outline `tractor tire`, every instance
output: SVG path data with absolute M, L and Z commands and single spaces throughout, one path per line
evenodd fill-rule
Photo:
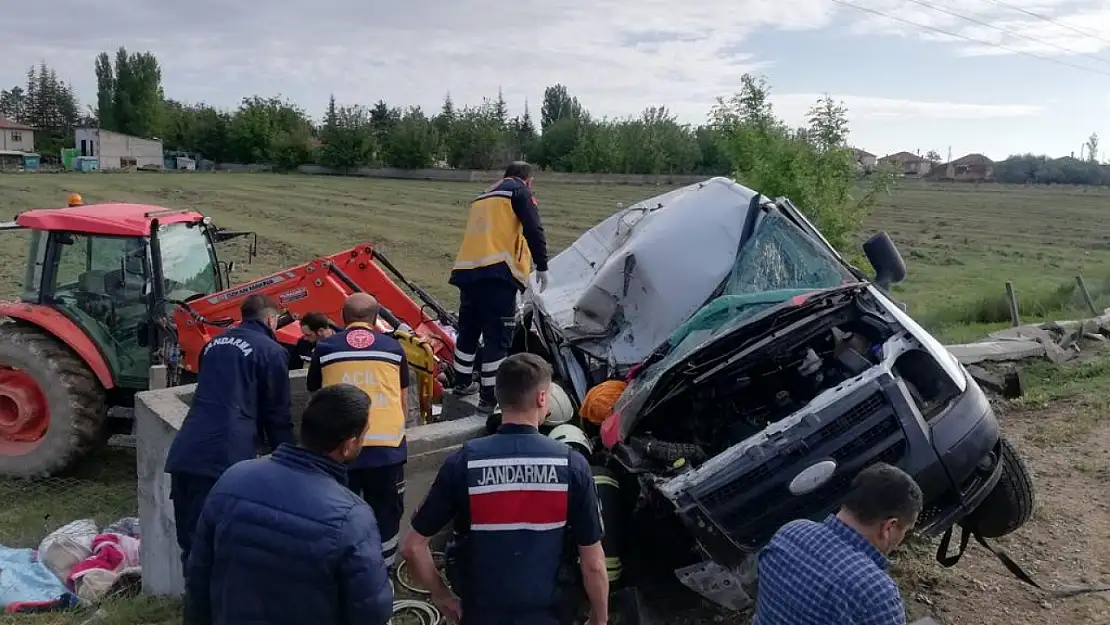
M 88 366 L 62 342 L 35 326 L 14 322 L 0 322 L 0 476 L 45 477 L 62 472 L 101 441 L 107 415 L 105 391 Z
M 1031 476 L 1024 462 L 1007 440 L 1002 437 L 1000 448 L 1000 461 L 1002 465 L 1002 474 L 996 486 L 977 508 L 969 516 L 965 524 L 984 538 L 998 538 L 1009 534 L 1017 530 L 1031 518 L 1035 505 L 1034 487 Z

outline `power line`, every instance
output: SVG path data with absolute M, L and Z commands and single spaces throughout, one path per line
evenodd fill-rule
M 1110 72 L 1104 71 L 1033 53 L 1012 48 L 1004 45 L 981 40 L 956 33 L 940 28 L 897 17 L 881 11 L 857 5 L 846 0 L 830 0 L 831 2 L 918 28 L 927 30 L 980 45 L 1004 50 L 1013 54 L 1021 55 L 1080 70 L 1094 73 L 1110 77 Z
M 1102 63 L 1110 63 L 1110 60 L 1088 53 L 1074 50 L 1067 47 L 1009 30 L 984 21 L 943 8 L 921 0 L 904 0 L 926 8 L 942 13 L 979 25 L 987 27 L 1017 38 L 1022 39 L 1038 44 L 1048 46 L 1072 54 L 1086 56 Z
M 1066 29 L 1079 34 L 1096 39 L 1105 43 L 1110 44 L 1110 39 L 1105 38 L 1096 33 L 1075 27 L 1039 13 L 998 0 L 983 0 L 998 6 L 1022 13 Z

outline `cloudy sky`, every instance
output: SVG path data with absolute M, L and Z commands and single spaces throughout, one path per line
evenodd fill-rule
M 28 65 L 43 59 L 74 85 L 83 103 L 95 102 L 94 58 L 102 50 L 151 50 L 161 60 L 167 97 L 231 107 L 248 94 L 287 96 L 318 116 L 331 92 L 343 103 L 416 104 L 434 112 L 448 90 L 457 103 L 477 102 L 501 88 L 515 113 L 529 101 L 536 116 L 544 87 L 561 81 L 597 116 L 625 116 L 651 105 L 665 105 L 687 122 L 700 123 L 716 97 L 733 93 L 743 72 L 762 72 L 771 82 L 779 115 L 800 123 L 809 105 L 824 92 L 842 100 L 850 111 L 854 144 L 880 155 L 895 151 L 981 152 L 996 159 L 1024 150 L 1061 155 L 1077 152 L 1090 132 L 1100 132 L 1110 159 L 1110 0 L 566 0 L 402 0 L 268 0 L 257 2 L 238 0 L 54 0 L 48 4 L 5 2 L 0 60 L 0 86 L 19 84 Z

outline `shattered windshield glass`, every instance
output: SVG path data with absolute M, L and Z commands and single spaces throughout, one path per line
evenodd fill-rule
M 774 210 L 766 214 L 738 256 L 722 294 L 703 307 L 673 333 L 669 340 L 672 350 L 663 363 L 676 361 L 723 333 L 737 327 L 756 314 L 798 295 L 816 290 L 834 287 L 857 280 L 842 263 L 780 213 Z
M 658 379 L 674 365 L 698 349 L 712 342 L 720 336 L 742 325 L 759 313 L 801 294 L 859 281 L 841 262 L 778 211 L 771 211 L 763 216 L 751 238 L 746 242 L 735 262 L 721 295 L 712 300 L 672 333 L 668 341 L 671 349 L 663 359 L 651 365 L 635 379 L 616 405 L 615 411 L 637 414 L 652 393 Z M 633 419 L 624 423 L 621 427 L 632 427 Z

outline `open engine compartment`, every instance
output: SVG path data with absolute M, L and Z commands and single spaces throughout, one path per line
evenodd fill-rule
M 717 354 L 710 351 L 685 366 L 680 375 L 689 379 L 678 392 L 671 392 L 646 413 L 622 449 L 613 451 L 630 472 L 652 471 L 669 472 L 680 459 L 682 468 L 692 467 L 753 436 L 802 409 L 825 390 L 839 386 L 883 361 L 882 345 L 901 329 L 875 312 L 870 295 L 864 292 L 827 306 L 773 334 L 753 340 L 739 358 L 731 358 L 722 367 L 717 361 L 732 354 Z

